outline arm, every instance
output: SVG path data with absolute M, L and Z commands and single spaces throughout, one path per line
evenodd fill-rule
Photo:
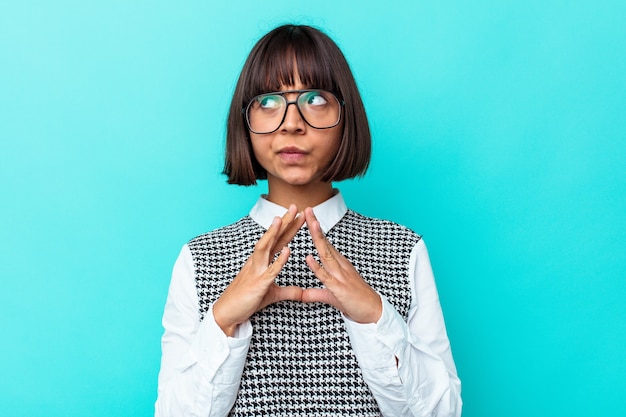
M 360 324 L 345 318 L 346 324 L 353 348 L 363 372 L 364 379 L 370 387 L 384 415 L 401 415 L 449 417 L 458 417 L 461 413 L 460 382 L 457 376 L 428 254 L 425 244 L 420 240 L 412 251 L 410 262 L 410 275 L 413 299 L 407 324 L 383 296 L 383 314 L 375 324 Z
M 205 315 L 203 322 L 199 321 L 199 305 L 195 284 L 195 276 L 192 257 L 188 246 L 184 247 L 175 265 L 163 319 L 165 331 L 162 340 L 162 359 L 157 401 L 155 405 L 156 417 L 175 416 L 222 416 L 228 413 L 235 401 L 252 333 L 249 318 L 253 313 L 274 302 L 284 300 L 301 300 L 302 289 L 297 287 L 278 287 L 274 280 L 288 259 L 289 251 L 285 246 L 279 256 L 272 262 L 273 256 L 279 248 L 288 243 L 303 224 L 305 218 L 297 216 L 296 206 L 292 205 L 283 218 L 276 217 L 268 230 L 255 245 L 255 249 L 238 274 Z
M 392 306 L 366 283 L 351 263 L 328 242 L 312 210 L 308 208 L 304 211 L 314 244 L 320 256 L 321 265 L 310 255 L 306 257 L 307 265 L 326 288 L 310 288 L 303 291 L 302 302 L 322 302 L 332 305 L 343 313 L 346 326 L 355 354 L 363 372 L 364 379 L 372 391 L 383 414 L 391 416 L 402 415 L 420 417 L 459 417 L 461 412 L 460 385 L 452 357 L 433 275 L 425 244 L 420 240 L 413 249 L 409 261 L 409 270 L 412 294 L 412 301 L 407 324 Z
M 215 322 L 212 307 L 205 315 L 204 320 L 200 323 L 199 306 L 196 290 L 192 257 L 189 248 L 184 246 L 175 264 L 164 313 L 163 324 L 165 331 L 162 338 L 162 357 L 158 383 L 158 396 L 155 406 L 155 417 L 174 416 L 221 416 L 226 415 L 234 403 L 251 336 L 251 327 L 248 322 L 240 325 L 234 337 L 227 337 Z

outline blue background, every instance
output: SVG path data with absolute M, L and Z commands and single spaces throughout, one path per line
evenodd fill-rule
M 3 1 L 0 5 L 0 330 L 0 414 L 4 416 L 150 416 L 153 412 L 160 355 L 161 316 L 174 259 L 188 238 L 242 217 L 265 188 L 228 186 L 221 174 L 226 112 L 240 67 L 256 39 L 275 26 L 288 21 L 317 25 L 327 31 L 345 51 L 362 92 L 374 135 L 374 157 L 366 178 L 339 184 L 351 207 L 368 215 L 393 219 L 423 233 L 428 243 L 463 390 L 465 417 L 625 415 L 626 267 L 624 236 L 626 229 L 626 29 L 626 4 L 622 1 L 474 1 L 307 2 L 268 0 L 262 2 L 154 1 Z

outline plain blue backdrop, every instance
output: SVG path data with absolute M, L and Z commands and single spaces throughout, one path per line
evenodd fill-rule
M 227 106 L 243 61 L 256 39 L 276 25 L 292 21 L 320 26 L 339 43 L 351 64 L 366 105 L 374 137 L 374 157 L 367 177 L 339 184 L 351 207 L 367 215 L 393 219 L 423 234 L 428 243 L 463 390 L 465 417 L 625 415 L 626 267 L 624 236 L 626 229 L 626 56 L 624 52 L 626 5 L 623 1 L 412 1 L 310 2 L 267 0 L 258 2 L 162 1 L 3 1 L 0 5 L 0 329 L 0 412 L 2 416 L 151 416 L 160 357 L 161 317 L 173 263 L 182 245 L 191 237 L 240 218 L 266 188 L 228 186 L 221 172 Z

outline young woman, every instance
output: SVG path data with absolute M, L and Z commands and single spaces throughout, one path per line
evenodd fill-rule
M 254 46 L 242 70 L 230 108 L 224 171 L 230 184 L 249 185 L 267 179 L 269 194 L 261 196 L 248 215 L 235 223 L 195 238 L 184 246 L 175 265 L 163 319 L 162 357 L 156 416 L 288 415 L 365 416 L 459 416 L 461 412 L 460 382 L 457 377 L 426 247 L 418 234 L 392 222 L 365 217 L 348 209 L 339 191 L 331 183 L 365 174 L 371 150 L 369 127 L 358 89 L 343 54 L 328 36 L 311 27 L 288 25 L 273 29 Z

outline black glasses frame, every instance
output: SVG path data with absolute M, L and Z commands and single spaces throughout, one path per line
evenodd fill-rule
M 343 111 L 344 101 L 340 99 L 333 93 L 326 90 L 316 89 L 299 89 L 293 90 L 271 92 L 260 94 L 252 98 L 246 106 L 241 109 L 244 116 L 248 129 L 253 133 L 258 134 L 268 134 L 276 132 L 284 122 L 288 109 L 289 105 L 294 104 L 300 115 L 307 125 L 315 129 L 323 130 L 332 128 L 336 126 L 341 122 Z M 332 95 L 336 99 L 340 106 L 338 119 L 336 123 L 330 126 L 320 128 L 312 125 L 306 118 L 298 105 L 298 101 L 302 94 L 310 92 L 315 92 L 317 91 L 327 93 Z M 259 132 L 252 129 L 249 118 L 249 108 L 255 101 L 259 97 L 268 95 L 280 95 L 286 102 L 284 113 L 280 122 L 274 130 L 267 132 Z M 298 93 L 295 100 L 289 101 L 285 95 L 292 93 Z

